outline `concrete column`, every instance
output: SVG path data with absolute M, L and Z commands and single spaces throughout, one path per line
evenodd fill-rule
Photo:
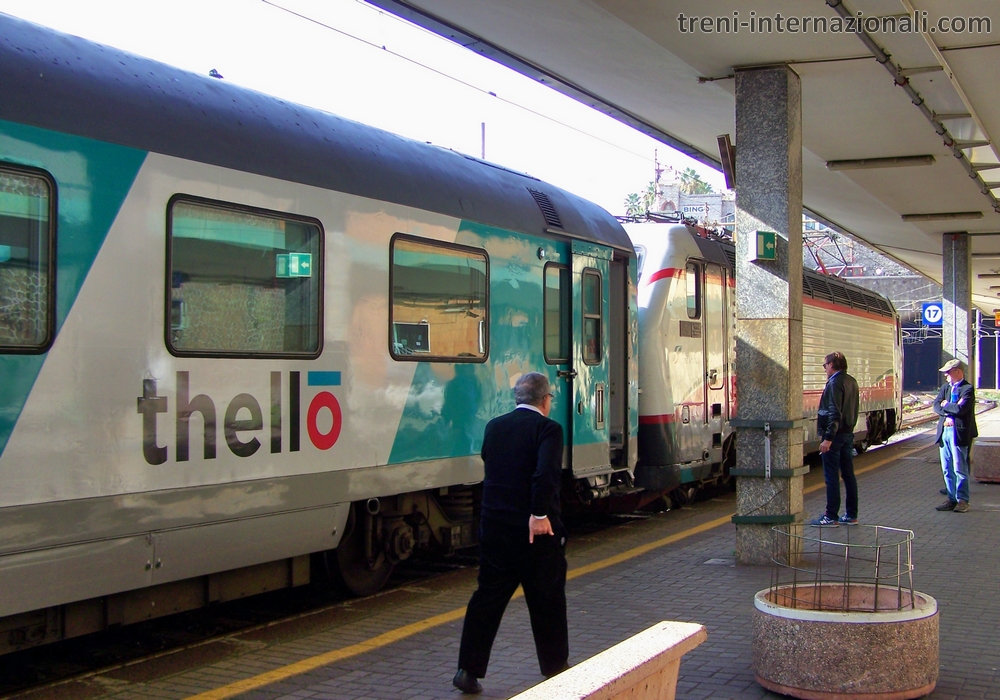
M 770 564 L 775 542 L 771 529 L 776 525 L 786 525 L 801 533 L 803 518 L 803 468 L 802 339 L 802 186 L 801 89 L 799 76 L 787 66 L 737 71 L 736 76 L 736 160 L 737 336 L 736 365 L 738 414 L 733 423 L 737 430 L 737 479 L 736 560 L 742 564 Z M 776 260 L 750 260 L 757 247 L 758 231 L 777 232 Z M 798 554 L 791 539 L 778 544 L 794 560 Z M 767 473 L 765 423 L 770 426 L 770 474 Z
M 977 375 L 975 351 L 976 337 L 974 330 L 975 316 L 972 301 L 971 240 L 966 233 L 951 233 L 943 235 L 943 284 L 942 363 L 957 357 L 966 366 L 965 375 L 967 380 L 974 384 Z

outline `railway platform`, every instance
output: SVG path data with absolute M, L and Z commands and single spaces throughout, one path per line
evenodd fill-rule
M 257 628 L 27 694 L 26 698 L 213 699 L 236 697 L 250 700 L 461 698 L 450 682 L 455 668 L 464 607 L 475 585 L 475 569 L 466 569 Z M 568 586 L 571 663 L 577 663 L 663 619 L 699 622 L 708 628 L 708 640 L 682 660 L 677 697 L 691 699 L 780 698 L 753 682 L 750 643 L 753 594 L 771 581 L 769 567 L 738 567 L 734 565 L 733 493 L 705 502 L 573 539 L 568 547 L 570 572 Z M 937 512 L 942 483 L 931 423 L 911 437 L 857 457 L 861 522 L 914 530 L 914 587 L 936 598 L 940 609 L 940 674 L 933 700 L 1000 698 L 1000 558 L 996 554 L 1000 531 L 1000 484 L 972 483 L 969 513 Z M 513 600 L 499 632 L 482 698 L 507 698 L 540 681 L 524 599 Z M 815 467 L 806 478 L 806 517 L 820 513 L 824 503 L 822 472 Z M 1000 437 L 1000 409 L 978 415 L 981 434 Z

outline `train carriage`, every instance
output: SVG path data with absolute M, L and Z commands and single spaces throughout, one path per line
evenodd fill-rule
M 736 381 L 732 366 L 736 350 L 735 250 L 731 243 L 701 234 L 689 226 L 653 223 L 625 225 L 639 255 L 640 387 L 639 461 L 635 474 L 636 484 L 650 491 L 672 491 L 681 503 L 691 499 L 701 486 L 726 480 L 735 458 L 731 418 L 736 418 Z M 850 372 L 858 380 L 860 391 L 859 422 L 855 432 L 857 449 L 886 440 L 898 427 L 902 414 L 902 349 L 899 319 L 890 302 L 880 295 L 842 280 L 806 270 L 803 274 L 803 404 L 807 426 L 803 445 L 807 453 L 819 449 L 815 418 L 826 377 L 821 365 L 825 355 L 839 349 L 848 359 Z
M 523 174 L 0 15 L 0 330 L 0 652 L 307 581 L 328 567 L 353 593 L 370 593 L 383 585 L 393 565 L 420 546 L 451 550 L 475 544 L 476 486 L 483 476 L 479 450 L 484 422 L 513 407 L 512 384 L 526 370 L 545 371 L 558 391 L 552 416 L 566 429 L 566 483 L 585 500 L 606 495 L 628 481 L 638 453 L 636 257 L 619 222 L 594 204 Z

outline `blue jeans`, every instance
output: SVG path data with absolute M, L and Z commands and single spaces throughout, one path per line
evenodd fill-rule
M 940 456 L 944 480 L 949 499 L 953 502 L 969 500 L 969 447 L 955 445 L 955 431 L 953 427 L 944 427 L 941 440 Z
M 853 468 L 853 433 L 837 434 L 833 440 L 829 451 L 821 454 L 825 478 L 827 499 L 826 516 L 832 519 L 837 520 L 840 506 L 840 479 L 843 478 L 846 494 L 845 513 L 849 518 L 856 519 L 858 515 L 858 496 L 857 483 Z

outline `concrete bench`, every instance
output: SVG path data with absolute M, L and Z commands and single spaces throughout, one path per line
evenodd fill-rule
M 515 696 L 510 700 L 653 700 L 674 700 L 681 657 L 705 641 L 707 634 L 703 624 L 663 621 L 624 641 Z
M 976 439 L 971 450 L 971 465 L 973 478 L 980 482 L 1000 482 L 1000 438 L 985 437 Z

